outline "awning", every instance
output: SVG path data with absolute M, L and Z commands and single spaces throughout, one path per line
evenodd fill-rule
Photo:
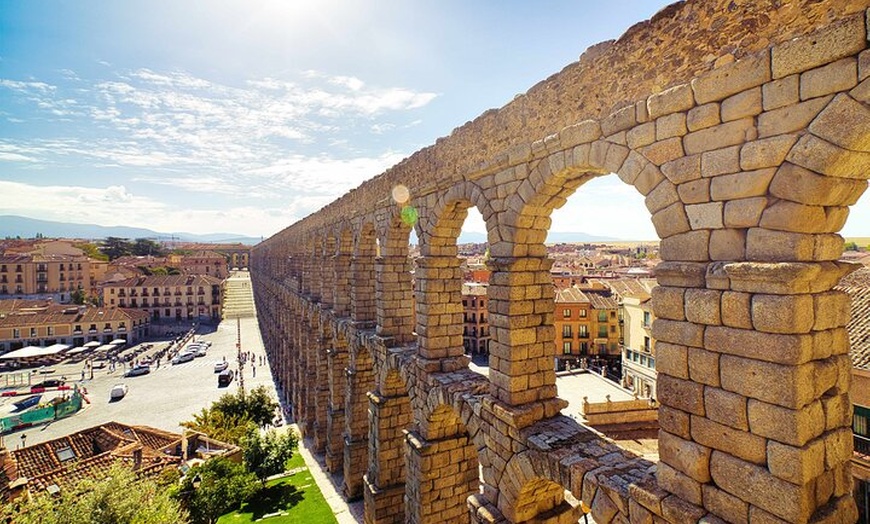
M 108 343 L 111 345 L 115 345 L 126 344 L 127 342 L 126 340 L 122 339 L 115 339 Z
M 64 344 L 56 344 L 49 346 L 45 349 L 54 349 L 60 352 L 66 351 L 67 350 L 72 347 L 72 346 Z
M 68 355 L 77 354 L 81 353 L 91 348 L 83 347 L 77 347 L 73 349 L 72 349 L 67 352 Z
M 84 344 L 83 347 L 90 348 L 100 347 L 101 343 L 97 341 L 91 341 Z
M 67 348 L 68 346 L 57 344 L 56 345 L 48 347 L 29 346 L 1 355 L 0 358 L 7 359 L 28 358 L 45 356 L 57 354 L 62 350 L 57 347 Z
M 106 352 L 110 350 L 116 349 L 116 346 L 110 344 L 106 344 L 100 346 L 95 349 L 95 352 Z

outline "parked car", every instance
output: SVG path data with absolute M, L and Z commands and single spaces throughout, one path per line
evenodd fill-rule
M 229 385 L 232 381 L 234 377 L 234 372 L 230 369 L 222 370 L 218 376 L 218 387 L 225 387 Z
M 119 400 L 123 398 L 127 394 L 128 390 L 128 386 L 125 384 L 117 384 L 113 386 L 110 392 L 110 400 Z
M 194 353 L 187 352 L 183 352 L 178 354 L 172 358 L 171 363 L 174 365 L 192 361 L 195 357 Z
M 217 373 L 221 372 L 227 369 L 229 365 L 230 364 L 226 361 L 218 361 L 214 363 L 214 372 Z
M 61 379 L 48 379 L 39 384 L 34 385 L 37 387 L 49 388 L 54 387 L 59 387 L 65 384 L 65 380 Z
M 150 366 L 141 364 L 132 367 L 123 375 L 126 377 L 132 377 L 144 375 L 150 373 Z

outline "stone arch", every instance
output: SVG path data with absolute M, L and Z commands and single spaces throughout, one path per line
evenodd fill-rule
M 494 216 L 484 193 L 475 183 L 461 182 L 451 188 L 436 201 L 428 213 L 421 221 L 421 258 L 417 260 L 417 330 L 420 355 L 429 359 L 460 358 L 464 353 L 463 339 L 462 275 L 456 242 L 469 207 L 474 205 L 481 211 L 485 219 Z M 490 219 L 487 228 L 491 231 L 496 228 Z
M 337 317 L 344 318 L 351 316 L 351 286 L 353 246 L 353 234 L 350 225 L 346 222 L 341 222 L 335 227 L 336 245 L 336 251 L 332 254 L 333 262 L 333 306 Z
M 353 320 L 361 325 L 373 327 L 376 320 L 376 285 L 375 260 L 378 250 L 376 228 L 372 221 L 366 220 L 360 222 L 355 229 L 354 250 L 352 261 L 351 299 L 351 313 Z
M 363 478 L 368 464 L 368 393 L 374 389 L 375 383 L 374 357 L 369 347 L 361 341 L 359 333 L 353 321 L 346 327 L 348 331 L 349 349 L 349 360 L 346 373 L 345 418 L 346 422 L 345 433 L 345 444 L 343 461 L 344 471 L 344 485 L 343 490 L 347 498 L 356 499 L 363 495 L 364 482 Z
M 412 225 L 406 223 L 397 208 L 393 208 L 382 224 L 379 235 L 380 241 L 380 254 L 377 258 L 376 265 L 377 317 L 377 334 L 385 338 L 386 343 L 390 346 L 406 345 L 414 342 L 414 297 L 411 270 L 411 262 L 409 258 L 409 239 Z
M 504 480 L 501 482 L 497 505 L 500 512 L 509 522 L 527 522 L 537 518 L 545 522 L 549 518 L 554 518 L 553 522 L 573 522 L 580 518 L 579 511 L 566 501 L 564 487 L 542 475 L 537 466 L 537 461 L 533 460 L 531 452 L 526 451 L 513 455 L 505 467 Z M 573 516 L 569 519 L 564 518 L 566 513 Z M 557 515 L 563 517 L 556 520 Z

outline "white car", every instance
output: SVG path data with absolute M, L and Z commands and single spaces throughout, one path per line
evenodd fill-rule
M 192 361 L 195 357 L 194 353 L 188 352 L 182 352 L 173 357 L 171 361 L 173 365 L 187 362 Z
M 229 364 L 227 361 L 218 361 L 214 363 L 214 372 L 217 373 L 223 371 L 228 368 Z
M 119 400 L 123 398 L 127 394 L 128 390 L 128 386 L 125 384 L 117 384 L 113 386 L 110 392 L 110 400 Z

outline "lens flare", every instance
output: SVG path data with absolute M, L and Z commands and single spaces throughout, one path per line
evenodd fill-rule
M 404 204 L 408 202 L 410 198 L 410 190 L 405 186 L 401 184 L 395 186 L 392 190 L 392 197 L 394 201 L 398 204 Z
M 401 218 L 404 223 L 409 226 L 413 227 L 416 223 L 418 219 L 418 213 L 417 209 L 412 206 L 404 206 L 401 211 Z

